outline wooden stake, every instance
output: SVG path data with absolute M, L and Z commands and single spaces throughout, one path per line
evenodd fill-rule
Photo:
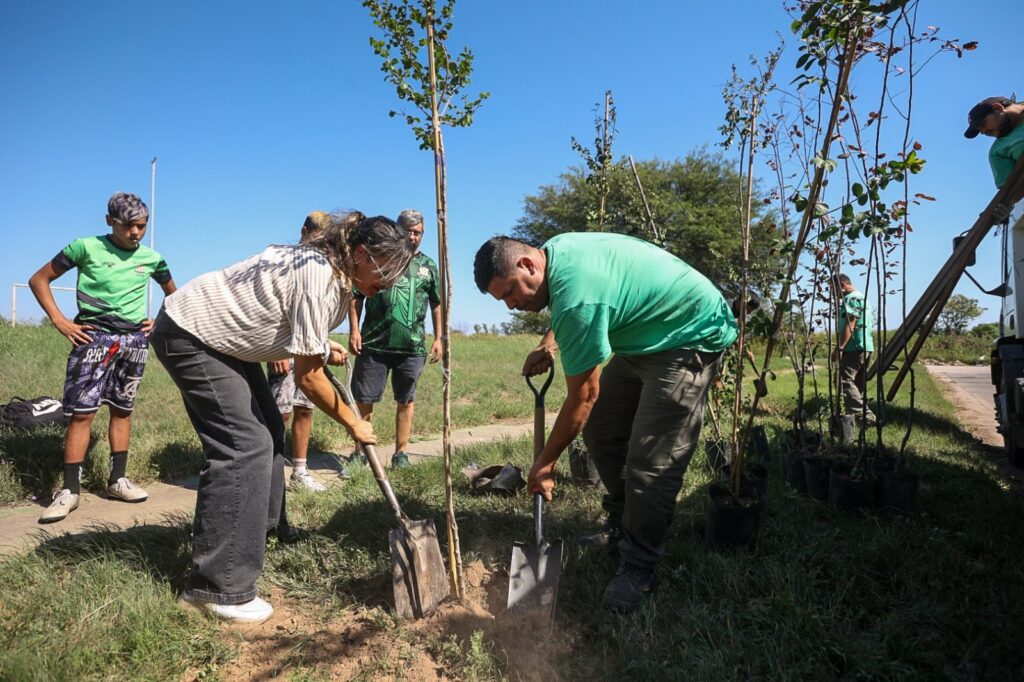
M 629 154 L 628 158 L 645 210 L 649 226 L 656 240 L 662 241 L 647 201 L 645 193 L 633 159 Z
M 452 289 L 447 233 L 446 202 L 446 170 L 443 140 L 441 132 L 437 96 L 433 19 L 433 15 L 430 11 L 427 16 L 427 43 L 429 60 L 431 108 L 434 142 L 435 176 L 435 188 L 440 275 L 442 288 L 441 297 L 443 395 L 443 448 L 446 509 L 446 521 L 449 559 L 448 568 L 452 594 L 460 600 L 464 595 L 464 574 L 453 497 L 451 427 L 451 358 L 450 335 L 450 309 Z

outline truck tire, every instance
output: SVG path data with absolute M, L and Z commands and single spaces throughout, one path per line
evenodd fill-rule
M 1004 447 L 1008 460 L 1015 466 L 1024 468 L 1024 426 L 1022 426 L 1022 410 L 1024 410 L 1024 378 L 1017 378 L 1012 384 L 1014 391 L 1010 405 L 1011 414 L 1006 415 L 1004 423 Z

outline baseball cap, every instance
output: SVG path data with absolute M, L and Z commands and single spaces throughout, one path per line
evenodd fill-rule
M 975 138 L 980 132 L 979 127 L 982 121 L 989 115 L 994 112 L 994 105 L 998 104 L 1002 106 L 1006 106 L 1014 102 L 1006 97 L 998 96 L 983 99 L 973 107 L 971 109 L 968 114 L 968 121 L 969 125 L 964 134 L 966 138 L 971 139 Z

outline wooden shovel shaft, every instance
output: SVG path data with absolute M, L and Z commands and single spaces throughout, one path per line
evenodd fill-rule
M 380 488 L 399 523 L 405 528 L 408 519 L 402 511 L 389 480 L 381 464 L 376 455 L 375 448 L 371 445 L 363 443 L 356 443 L 367 457 L 368 463 Z M 333 375 L 328 368 L 324 367 L 324 372 L 349 408 L 358 415 L 357 407 L 350 390 Z

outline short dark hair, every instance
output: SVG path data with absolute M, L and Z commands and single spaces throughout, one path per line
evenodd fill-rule
M 474 276 L 476 285 L 481 293 L 487 293 L 491 282 L 496 277 L 502 277 L 508 275 L 512 270 L 517 257 L 531 248 L 528 243 L 506 236 L 496 236 L 484 243 L 477 251 L 474 262 Z
M 835 282 L 839 285 L 851 285 L 852 281 L 848 275 L 838 273 L 834 275 Z

